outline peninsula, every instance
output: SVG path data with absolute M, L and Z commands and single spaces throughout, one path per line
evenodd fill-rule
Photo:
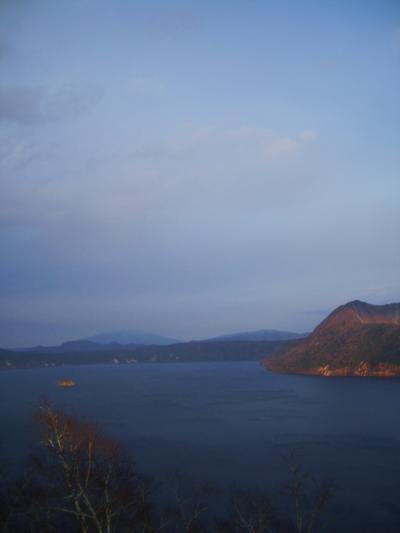
M 309 336 L 289 345 L 284 346 L 262 360 L 265 367 L 273 372 L 330 376 L 379 376 L 383 377 L 400 376 L 400 303 L 395 303 L 384 305 L 372 305 L 361 301 L 355 300 L 337 308 L 324 320 L 317 327 Z

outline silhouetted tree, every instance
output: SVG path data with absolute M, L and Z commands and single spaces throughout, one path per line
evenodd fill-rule
M 241 491 L 234 493 L 231 499 L 231 508 L 228 519 L 220 524 L 220 531 L 234 533 L 244 532 L 251 533 L 314 533 L 322 530 L 321 518 L 326 505 L 333 496 L 333 483 L 328 479 L 317 480 L 302 469 L 296 453 L 292 452 L 289 456 L 284 458 L 290 477 L 289 481 L 283 492 L 284 500 L 279 502 L 280 513 L 276 502 L 281 491 L 274 491 L 271 497 L 265 490 Z
M 328 479 L 316 479 L 307 472 L 303 471 L 295 452 L 292 452 L 287 459 L 287 467 L 291 476 L 291 480 L 286 489 L 294 504 L 294 520 L 296 533 L 312 533 L 321 527 L 318 522 L 327 503 L 332 499 L 334 492 L 333 482 Z
M 210 487 L 197 487 L 181 476 L 169 481 L 166 486 L 169 502 L 168 508 L 161 512 L 161 503 L 157 507 L 150 505 L 149 482 L 138 475 L 123 453 L 118 443 L 107 437 L 93 425 L 76 419 L 55 408 L 50 403 L 43 403 L 35 417 L 40 426 L 41 445 L 38 452 L 33 456 L 30 467 L 21 479 L 12 486 L 0 486 L 0 530 L 6 533 L 22 532 L 43 533 L 57 532 L 104 533 L 125 532 L 140 533 L 223 533 L 313 533 L 320 530 L 318 519 L 332 495 L 332 485 L 326 481 L 318 482 L 303 472 L 293 454 L 286 461 L 292 479 L 286 489 L 283 512 L 279 513 L 272 499 L 263 491 L 251 491 L 235 493 L 229 509 L 217 509 L 224 519 L 215 520 L 212 515 L 219 503 Z M 275 501 L 278 492 L 272 493 Z
M 28 473 L 12 492 L 12 496 L 4 500 L 8 510 L 3 513 L 7 518 L 2 529 L 12 522 L 14 529 L 23 528 L 22 524 L 29 513 L 29 521 L 34 531 L 69 531 L 109 533 L 117 531 L 153 531 L 150 519 L 150 507 L 148 501 L 148 492 L 145 480 L 138 476 L 116 442 L 106 437 L 92 424 L 82 422 L 55 409 L 48 403 L 44 403 L 36 416 L 41 428 L 41 438 L 42 450 L 34 456 Z

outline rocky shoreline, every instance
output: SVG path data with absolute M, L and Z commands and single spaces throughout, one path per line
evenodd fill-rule
M 309 374 L 329 377 L 340 376 L 367 377 L 400 377 L 400 365 L 396 365 L 381 363 L 375 366 L 373 366 L 367 362 L 362 361 L 357 367 L 352 367 L 332 368 L 328 365 L 323 366 L 311 370 Z
M 377 365 L 371 365 L 366 362 L 361 362 L 357 367 L 349 366 L 337 368 L 333 368 L 327 364 L 316 368 L 304 369 L 297 371 L 292 369 L 287 371 L 276 368 L 267 361 L 263 361 L 263 366 L 270 371 L 277 373 L 284 373 L 298 375 L 306 375 L 328 377 L 400 377 L 400 365 L 380 363 Z

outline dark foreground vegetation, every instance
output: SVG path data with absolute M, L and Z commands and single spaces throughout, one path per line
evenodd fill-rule
M 194 533 L 207 532 L 290 533 L 309 533 L 323 530 L 323 512 L 332 495 L 332 485 L 325 481 L 317 482 L 302 472 L 293 457 L 288 458 L 287 464 L 291 481 L 284 491 L 275 491 L 273 498 L 264 493 L 235 493 L 227 506 L 218 503 L 211 492 L 197 490 L 171 481 L 171 486 L 161 487 L 162 497 L 149 480 L 139 475 L 135 468 L 128 460 L 117 443 L 103 435 L 96 427 L 71 417 L 55 409 L 50 403 L 44 403 L 36 416 L 40 429 L 40 445 L 23 477 L 11 486 L 3 480 L 0 495 L 0 527 L 2 532 L 93 532 Z
M 165 346 L 139 346 L 126 348 L 122 346 L 118 348 L 106 349 L 90 352 L 78 352 L 74 351 L 54 353 L 20 352 L 8 350 L 0 350 L 0 368 L 22 368 L 84 364 L 103 364 L 169 362 L 210 362 L 233 361 L 255 361 L 260 360 L 268 354 L 291 341 L 223 341 L 207 342 L 196 341 Z

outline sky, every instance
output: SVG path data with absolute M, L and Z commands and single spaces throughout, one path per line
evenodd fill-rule
M 141 0 L 0 0 L 0 348 L 54 343 L 114 329 L 147 330 L 185 340 L 238 331 L 262 329 L 311 330 L 335 307 L 355 298 L 378 304 L 400 301 L 400 3 L 396 0 L 338 0 L 331 2 L 304 0 Z

